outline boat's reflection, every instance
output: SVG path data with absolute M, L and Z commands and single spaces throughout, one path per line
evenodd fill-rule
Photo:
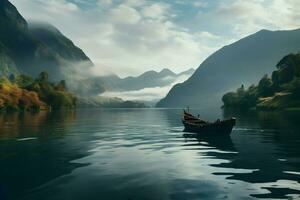
M 235 148 L 230 136 L 231 135 L 223 135 L 219 136 L 207 134 L 202 134 L 188 133 L 184 133 L 183 136 L 185 139 L 185 140 L 187 143 L 186 146 L 192 145 L 187 142 L 191 141 L 198 141 L 198 144 L 202 146 L 212 147 L 222 151 L 235 151 Z
M 287 199 L 292 196 L 298 199 L 300 193 L 299 180 L 299 151 L 299 144 L 300 112 L 249 112 L 245 113 L 224 113 L 224 118 L 235 116 L 238 120 L 237 126 L 230 136 L 225 137 L 190 134 L 183 135 L 186 141 L 184 144 L 186 150 L 194 150 L 198 155 L 197 157 L 203 165 L 210 167 L 216 167 L 212 170 L 212 174 L 220 177 L 225 176 L 227 180 L 231 184 L 238 180 L 238 183 L 249 184 L 249 198 L 273 198 Z M 214 163 L 206 163 L 206 158 L 216 161 Z

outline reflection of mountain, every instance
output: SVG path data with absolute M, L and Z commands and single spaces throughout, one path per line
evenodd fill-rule
M 271 72 L 278 61 L 284 56 L 290 53 L 294 53 L 300 51 L 300 29 L 287 31 L 271 31 L 263 30 L 242 39 L 230 45 L 224 47 L 217 51 L 206 59 L 200 66 L 193 75 L 193 76 L 183 83 L 175 85 L 164 99 L 163 99 L 156 105 L 159 107 L 183 107 L 188 105 L 195 107 L 203 107 L 210 105 L 221 106 L 221 96 L 225 93 L 244 84 L 248 85 L 252 83 L 256 83 L 264 74 Z

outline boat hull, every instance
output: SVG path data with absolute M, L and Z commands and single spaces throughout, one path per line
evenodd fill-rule
M 199 134 L 207 134 L 230 135 L 232 131 L 232 130 L 235 125 L 235 119 L 228 119 L 230 120 L 223 121 L 218 123 L 202 124 L 191 123 L 191 122 L 183 120 L 184 128 L 185 126 L 184 132 L 196 133 Z

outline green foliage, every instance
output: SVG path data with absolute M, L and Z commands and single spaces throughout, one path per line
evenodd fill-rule
M 37 93 L 32 91 L 28 91 L 19 87 L 19 86 L 13 83 L 11 83 L 8 79 L 2 78 L 0 84 L 0 109 L 3 110 L 9 111 L 24 110 L 38 110 L 43 107 L 46 106 L 45 103 L 40 100 Z
M 282 88 L 285 91 L 292 93 L 295 98 L 299 100 L 300 100 L 300 78 L 294 78 L 291 82 L 283 85 Z
M 257 91 L 257 87 L 253 86 L 250 86 L 248 90 L 245 90 L 243 85 L 239 88 L 238 88 L 236 92 L 230 92 L 224 95 L 222 99 L 223 103 L 224 101 L 224 106 L 232 108 L 244 109 L 245 108 L 250 108 L 256 105 L 258 98 Z
M 2 77 L 1 76 L 0 81 L 1 86 L 3 84 L 10 83 L 10 82 L 6 77 Z
M 274 77 L 279 84 L 284 84 L 289 82 L 293 80 L 295 76 L 296 77 L 300 77 L 300 54 L 290 54 L 286 56 L 277 64 L 278 71 L 277 69 L 277 71 L 275 77 Z
M 278 90 L 278 87 L 279 89 L 281 82 L 280 84 L 279 71 L 275 70 L 277 71 L 273 71 L 271 78 L 273 83 L 273 86 L 274 90 Z
M 44 71 L 40 73 L 38 77 L 38 80 L 42 82 L 47 82 L 49 78 L 49 76 L 47 72 Z
M 66 85 L 65 81 L 61 81 L 57 84 L 52 83 L 48 82 L 48 75 L 46 72 L 42 72 L 35 80 L 30 77 L 25 75 L 21 75 L 14 77 L 10 77 L 10 80 L 4 77 L 0 79 L 0 109 L 8 111 L 27 110 L 37 110 L 44 109 L 48 107 L 55 109 L 67 108 L 71 108 L 75 107 L 76 103 L 76 98 L 70 93 L 66 89 Z
M 10 81 L 13 82 L 14 82 L 22 88 L 24 88 L 32 84 L 34 81 L 30 76 L 24 75 L 19 75 L 15 77 L 13 78 L 14 77 L 10 77 Z
M 258 92 L 261 97 L 265 97 L 270 96 L 274 94 L 274 90 L 273 83 L 271 79 L 271 78 L 268 77 L 268 75 L 266 75 L 259 81 L 258 88 Z
M 244 86 L 238 88 L 236 92 L 230 92 L 224 95 L 222 99 L 225 107 L 229 108 L 248 109 L 254 107 L 261 109 L 278 109 L 292 107 L 300 107 L 300 54 L 291 54 L 284 57 L 277 65 L 277 69 L 272 73 L 272 77 L 270 78 L 266 75 L 260 80 L 257 86 L 253 85 L 246 90 L 245 91 Z
M 75 98 L 69 93 L 61 91 L 56 91 L 51 93 L 50 93 L 47 100 L 53 109 L 68 108 L 73 108 L 76 104 L 76 98 Z
M 66 81 L 65 80 L 61 80 L 55 87 L 56 90 L 61 91 L 65 91 L 67 87 L 66 86 Z
M 76 97 L 75 97 L 70 93 L 66 90 L 66 82 L 63 80 L 61 81 L 56 85 L 53 83 L 48 82 L 48 78 L 49 78 L 48 74 L 45 72 L 41 72 L 37 79 L 30 85 L 27 88 L 38 93 L 40 98 L 54 109 L 68 108 L 72 108 L 75 107 L 76 103 Z

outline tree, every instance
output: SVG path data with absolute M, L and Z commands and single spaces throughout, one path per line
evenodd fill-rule
M 243 84 L 242 84 L 240 88 L 237 89 L 237 95 L 239 96 L 243 96 L 245 93 L 245 88 Z
M 49 94 L 48 100 L 48 104 L 52 106 L 51 107 L 55 109 L 68 108 L 73 108 L 76 104 L 76 97 L 75 97 L 69 93 L 60 91 L 56 91 Z
M 223 95 L 222 100 L 224 104 L 225 107 L 233 107 L 237 105 L 238 104 L 238 100 L 237 95 L 235 92 L 228 92 L 230 93 L 225 93 L 227 94 Z
M 12 73 L 9 77 L 10 82 L 15 82 L 16 78 L 17 77 L 13 74 Z
M 283 85 L 282 88 L 284 90 L 288 92 L 291 92 L 296 99 L 300 99 L 300 78 L 295 78 L 290 82 L 288 83 Z
M 280 84 L 284 84 L 289 82 L 293 80 L 295 73 L 294 68 L 290 66 L 286 66 L 286 67 L 279 70 L 279 80 Z
M 258 87 L 258 91 L 260 95 L 260 96 L 265 97 L 270 96 L 274 94 L 273 86 L 273 82 L 272 81 L 268 76 L 267 73 L 259 82 Z
M 49 76 L 47 72 L 45 71 L 44 71 L 40 73 L 38 77 L 38 80 L 42 82 L 47 82 L 49 78 Z
M 273 71 L 272 75 L 272 79 L 273 85 L 275 89 L 278 89 L 281 83 L 280 82 L 279 72 L 280 71 L 276 70 L 274 71 Z
M 56 88 L 55 86 L 56 90 L 61 91 L 65 91 L 66 89 L 66 81 L 65 80 L 61 80 L 56 86 Z
M 16 77 L 14 82 L 22 88 L 24 88 L 32 84 L 33 83 L 33 79 L 29 76 L 25 75 L 19 75 Z

